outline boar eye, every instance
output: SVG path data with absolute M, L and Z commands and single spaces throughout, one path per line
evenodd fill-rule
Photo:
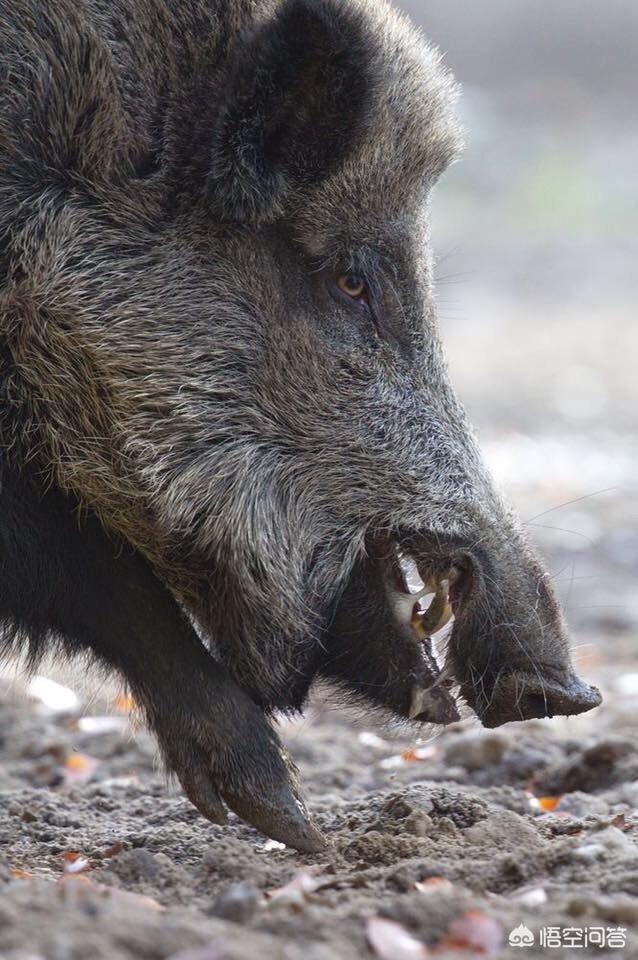
M 342 292 L 353 299 L 358 300 L 368 301 L 368 289 L 366 284 L 361 277 L 354 273 L 347 273 L 337 277 L 337 285 Z

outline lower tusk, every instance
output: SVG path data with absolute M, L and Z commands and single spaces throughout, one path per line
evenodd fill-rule
M 412 692 L 409 713 L 409 719 L 413 719 L 424 711 L 429 702 L 426 689 L 415 687 Z
M 454 701 L 446 690 L 436 686 L 429 689 L 417 688 L 412 691 L 409 713 L 409 719 L 414 720 L 418 718 L 423 721 L 444 724 L 452 723 L 460 718 Z
M 400 588 L 404 592 L 418 598 L 424 593 L 426 588 L 420 575 L 416 562 L 412 556 L 404 553 L 400 550 L 396 551 L 396 560 L 400 581 Z

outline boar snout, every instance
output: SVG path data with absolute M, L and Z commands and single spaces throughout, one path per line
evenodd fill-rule
M 557 715 L 573 715 L 588 711 L 601 704 L 601 696 L 598 689 L 588 684 L 572 673 L 560 681 L 544 676 L 541 671 L 538 676 L 524 673 L 502 674 L 497 680 L 493 688 L 489 693 L 489 700 L 486 707 L 477 707 L 482 724 L 487 727 L 495 727 L 511 721 L 550 717 Z
M 365 675 L 368 696 L 371 684 L 393 710 L 409 719 L 446 724 L 458 718 L 453 697 L 454 686 L 486 727 L 494 727 L 507 722 L 580 713 L 600 705 L 600 692 L 577 677 L 572 666 L 566 628 L 547 574 L 517 529 L 505 521 L 483 523 L 479 532 L 454 537 L 441 533 L 418 534 L 402 531 L 369 537 L 369 561 L 357 571 L 343 597 L 331 627 L 332 642 L 341 653 L 331 661 L 332 672 L 343 675 L 344 637 L 348 638 L 349 647 L 361 650 L 354 672 L 360 680 Z M 390 649 L 393 678 L 371 668 L 373 644 Z M 454 616 L 443 670 L 436 658 L 432 640 Z
M 546 573 L 527 545 L 515 534 L 508 542 L 500 535 L 498 546 L 471 555 L 466 559 L 465 589 L 457 604 L 455 624 L 450 640 L 449 658 L 451 670 L 459 683 L 461 694 L 486 727 L 495 727 L 511 721 L 576 714 L 590 710 L 601 703 L 600 692 L 576 676 L 572 666 L 566 629 L 561 612 Z

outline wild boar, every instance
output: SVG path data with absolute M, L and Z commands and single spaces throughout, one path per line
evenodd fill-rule
M 26 642 L 33 662 L 50 645 L 91 653 L 123 674 L 147 715 L 167 762 L 193 803 L 213 822 L 224 822 L 226 805 L 265 833 L 303 851 L 324 843 L 302 802 L 296 776 L 271 724 L 274 710 L 301 710 L 315 677 L 328 678 L 355 697 L 412 720 L 445 723 L 458 716 L 451 681 L 485 724 L 589 710 L 601 697 L 573 674 L 562 616 L 546 573 L 496 492 L 448 379 L 435 317 L 428 223 L 430 191 L 461 145 L 453 110 L 455 87 L 436 50 L 381 0 L 0 0 L 0 443 L 0 611 L 7 648 Z M 432 655 L 429 637 L 453 610 L 455 619 L 443 672 Z M 437 606 L 417 604 L 430 583 Z

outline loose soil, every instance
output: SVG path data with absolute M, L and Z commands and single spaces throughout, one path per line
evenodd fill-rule
M 510 725 L 497 731 L 483 731 L 470 719 L 416 741 L 414 730 L 379 729 L 320 698 L 301 721 L 282 724 L 283 737 L 300 767 L 309 804 L 330 841 L 329 852 L 314 858 L 272 843 L 232 816 L 225 828 L 206 823 L 156 767 L 154 740 L 129 717 L 112 711 L 112 692 L 64 713 L 50 709 L 26 693 L 20 682 L 0 686 L 0 811 L 0 956 L 5 960 L 178 960 L 216 960 L 254 957 L 317 960 L 374 956 L 365 935 L 371 917 L 389 918 L 442 958 L 546 956 L 550 950 L 537 944 L 541 927 L 627 929 L 625 949 L 561 949 L 560 956 L 634 956 L 638 954 L 638 752 L 631 706 L 631 674 L 624 673 L 625 696 L 613 690 L 619 671 L 599 663 L 595 675 L 607 685 L 607 705 L 586 717 Z M 507 947 L 508 934 L 522 923 L 535 934 L 535 947 Z M 103 716 L 108 705 L 122 729 L 86 730 L 86 716 Z M 482 949 L 458 935 L 459 926 L 479 933 Z

